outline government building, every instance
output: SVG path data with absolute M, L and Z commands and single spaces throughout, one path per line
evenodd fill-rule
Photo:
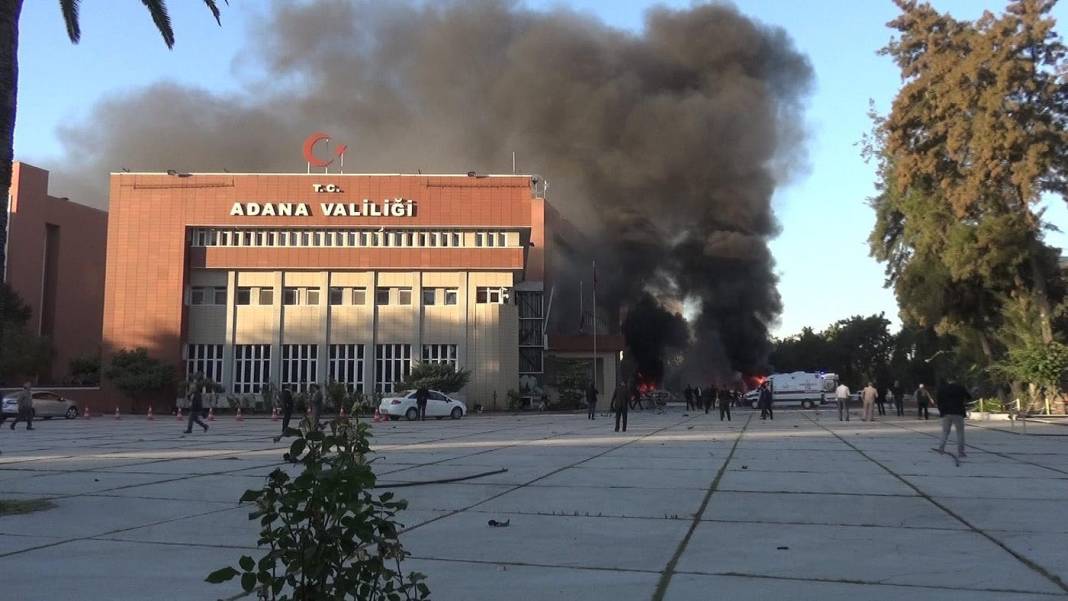
M 145 347 L 151 356 L 176 365 L 183 377 L 200 371 L 234 395 L 257 395 L 269 384 L 303 391 L 312 383 L 340 382 L 355 391 L 390 393 L 415 362 L 447 363 L 471 370 L 471 382 L 460 395 L 472 403 L 505 408 L 509 390 L 534 390 L 541 385 L 546 347 L 546 204 L 540 179 L 524 175 L 397 175 L 175 173 L 112 173 L 110 183 L 102 332 L 104 349 Z

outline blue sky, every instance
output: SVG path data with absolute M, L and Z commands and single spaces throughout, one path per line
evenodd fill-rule
M 901 83 L 890 60 L 875 53 L 892 35 L 885 25 L 897 12 L 890 0 L 812 0 L 803 4 L 784 0 L 750 0 L 736 3 L 742 12 L 764 23 L 784 28 L 811 62 L 816 74 L 815 90 L 808 102 L 807 125 L 810 132 L 807 169 L 778 191 L 774 206 L 783 231 L 772 243 L 785 308 L 775 334 L 794 335 L 805 325 L 820 329 L 842 317 L 883 312 L 896 322 L 898 312 L 892 293 L 883 287 L 883 268 L 868 256 L 866 241 L 875 217 L 865 201 L 873 192 L 873 169 L 860 158 L 857 143 L 870 126 L 867 114 L 869 99 L 884 113 Z M 69 43 L 56 0 L 35 0 L 24 4 L 21 24 L 19 109 L 15 135 L 15 157 L 52 170 L 62 170 L 58 125 L 84 118 L 96 101 L 162 80 L 192 84 L 216 91 L 237 90 L 251 78 L 249 52 L 254 52 L 256 42 L 248 37 L 249 26 L 271 3 L 265 0 L 235 0 L 223 9 L 223 28 L 218 28 L 200 1 L 176 0 L 169 4 L 178 43 L 168 52 L 141 3 L 82 3 L 82 42 L 76 46 Z M 635 0 L 579 0 L 568 3 L 536 1 L 526 3 L 535 9 L 561 5 L 592 14 L 615 27 L 640 31 L 645 10 L 654 3 Z M 987 0 L 935 0 L 932 4 L 961 18 L 976 18 L 984 8 L 1000 11 L 1006 2 Z M 1046 220 L 1068 231 L 1068 211 L 1062 199 L 1051 199 Z M 1068 247 L 1068 234 L 1050 234 L 1052 244 Z M 1068 8 L 1061 4 L 1054 13 L 1063 24 L 1068 17 Z M 684 8 L 691 2 L 663 2 Z

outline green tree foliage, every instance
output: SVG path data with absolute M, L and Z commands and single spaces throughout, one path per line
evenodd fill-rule
M 161 392 L 171 387 L 174 382 L 174 366 L 162 363 L 158 360 L 149 356 L 145 348 L 137 348 L 133 350 L 124 349 L 115 353 L 104 375 L 121 391 L 127 396 L 136 402 L 151 394 Z
M 376 479 L 369 460 L 369 425 L 339 418 L 330 424 L 329 431 L 300 433 L 284 459 L 304 469 L 296 478 L 280 468 L 269 474 L 265 488 L 246 491 L 240 501 L 256 504 L 248 519 L 260 520 L 261 529 L 258 544 L 268 550 L 259 560 L 242 555 L 236 567 L 225 567 L 210 574 L 206 580 L 215 584 L 239 577 L 245 592 L 259 591 L 259 598 L 274 601 L 397 601 L 430 598 L 424 575 L 416 574 L 402 575 L 401 562 L 407 555 L 397 536 L 401 527 L 395 516 L 408 505 L 389 493 L 373 496 Z
M 72 386 L 79 386 L 92 387 L 99 386 L 100 382 L 101 361 L 99 355 L 87 355 L 74 358 L 70 360 L 68 369 L 69 373 L 66 384 Z
M 52 349 L 49 341 L 30 332 L 27 326 L 32 314 L 29 306 L 25 304 L 15 291 L 7 283 L 0 283 L 0 380 L 15 385 L 20 379 L 31 378 L 47 367 L 52 355 Z
M 855 316 L 837 321 L 821 333 L 816 333 L 810 328 L 805 328 L 800 335 L 777 341 L 770 360 L 776 372 L 809 371 L 821 371 L 837 373 L 842 381 L 854 386 L 868 380 L 883 382 L 890 379 L 890 364 L 895 348 L 895 337 L 888 332 L 890 323 L 883 314 L 865 317 Z
M 414 364 L 407 377 L 400 385 L 402 389 L 417 389 L 421 387 L 425 387 L 430 390 L 435 390 L 449 395 L 460 390 L 470 381 L 470 371 L 463 369 L 457 370 L 452 364 L 439 363 L 419 362 Z
M 557 407 L 567 409 L 579 407 L 585 400 L 585 392 L 590 382 L 592 373 L 592 359 L 580 359 L 547 357 L 545 369 L 548 383 L 557 390 L 558 399 Z M 601 391 L 603 397 L 606 391 Z

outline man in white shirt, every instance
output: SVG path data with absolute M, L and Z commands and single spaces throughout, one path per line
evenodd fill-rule
M 848 406 L 848 403 L 851 393 L 849 388 L 844 383 L 840 383 L 835 393 L 838 406 L 839 418 L 840 421 L 850 421 Z
M 873 386 L 872 382 L 868 382 L 867 386 L 862 390 L 863 412 L 863 421 L 874 421 L 874 407 L 875 401 L 878 396 L 878 390 Z

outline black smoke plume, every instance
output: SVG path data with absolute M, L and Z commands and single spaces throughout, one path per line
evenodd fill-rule
M 666 359 L 670 352 L 685 349 L 689 344 L 689 329 L 685 320 L 679 313 L 672 313 L 664 308 L 648 293 L 642 293 L 636 301 L 628 307 L 627 314 L 622 325 L 622 332 L 629 348 L 637 371 L 636 375 L 642 382 L 650 385 L 662 382 L 665 374 Z
M 596 258 L 600 272 L 599 299 L 605 314 L 617 316 L 649 291 L 669 307 L 689 307 L 694 345 L 688 370 L 759 370 L 768 350 L 767 332 L 782 309 L 767 240 L 778 231 L 770 200 L 777 185 L 803 163 L 801 105 L 811 82 L 811 67 L 782 30 L 756 23 L 729 6 L 710 4 L 683 10 L 651 9 L 640 33 L 616 30 L 591 17 L 562 9 L 538 13 L 508 0 L 480 0 L 422 3 L 321 0 L 274 3 L 248 37 L 243 91 L 229 95 L 164 82 L 101 102 L 86 120 L 62 128 L 67 154 L 54 174 L 55 188 L 86 203 L 104 204 L 109 171 L 303 171 L 299 142 L 311 131 L 324 130 L 348 145 L 347 172 L 509 172 L 514 150 L 521 172 L 544 174 L 551 181 L 549 200 L 584 233 L 572 265 L 557 263 L 555 317 L 574 325 L 578 283 Z

